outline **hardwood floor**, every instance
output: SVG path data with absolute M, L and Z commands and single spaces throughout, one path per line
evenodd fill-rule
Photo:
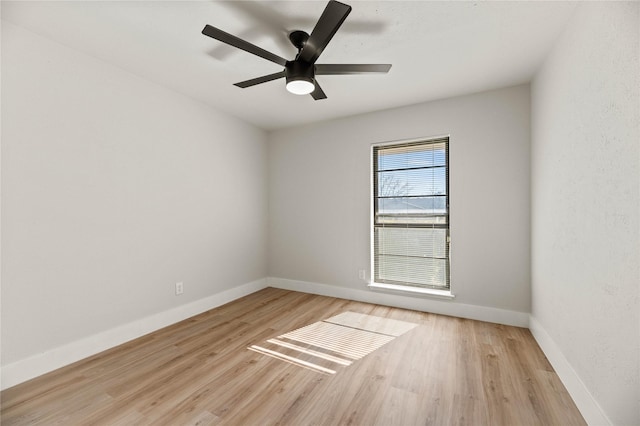
M 525 329 L 269 288 L 1 392 L 1 425 L 43 424 L 124 425 L 144 424 L 175 425 L 199 424 L 264 425 L 585 425 L 584 420 L 529 331 Z M 326 374 L 247 349 L 253 345 L 263 346 L 267 340 L 347 311 L 419 324 L 348 366 L 333 364 L 334 374 Z M 327 352 L 321 346 L 305 345 L 316 352 Z M 315 360 L 314 355 L 299 353 L 300 359 Z M 295 358 L 296 351 L 283 347 L 283 351 Z

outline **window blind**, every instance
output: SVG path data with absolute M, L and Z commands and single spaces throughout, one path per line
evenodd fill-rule
M 440 289 L 450 288 L 449 269 L 449 196 L 448 137 L 424 141 L 378 146 L 373 147 L 373 193 L 374 215 L 373 222 L 374 282 Z

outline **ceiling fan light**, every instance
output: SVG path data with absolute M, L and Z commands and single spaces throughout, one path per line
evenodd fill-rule
M 292 79 L 287 81 L 286 85 L 286 89 L 291 93 L 298 95 L 306 95 L 311 93 L 315 90 L 315 86 L 312 80 L 303 78 L 299 78 L 297 79 Z

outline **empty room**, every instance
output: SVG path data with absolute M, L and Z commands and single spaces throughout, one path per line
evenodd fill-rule
M 5 425 L 573 425 L 640 426 L 640 2 L 454 1 L 1 1 L 1 143 L 0 424 Z

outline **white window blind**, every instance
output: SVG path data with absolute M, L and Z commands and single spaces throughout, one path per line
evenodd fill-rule
M 438 289 L 449 289 L 449 196 L 448 137 L 425 141 L 379 146 L 373 148 L 374 224 L 373 237 L 374 282 Z

